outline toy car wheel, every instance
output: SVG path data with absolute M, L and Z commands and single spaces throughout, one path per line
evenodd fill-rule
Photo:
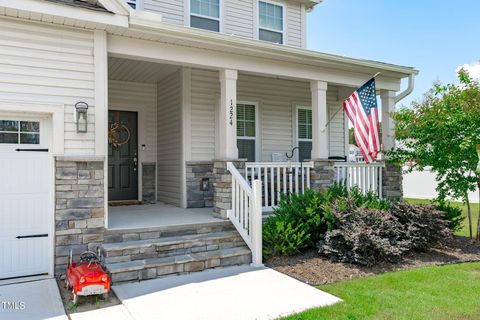
M 75 306 L 78 302 L 78 295 L 72 292 L 73 294 L 73 299 L 72 301 Z

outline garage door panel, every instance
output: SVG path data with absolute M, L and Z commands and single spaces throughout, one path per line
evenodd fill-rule
M 13 145 L 0 143 L 0 257 L 0 279 L 48 273 L 53 259 L 52 253 L 53 237 L 51 230 L 53 223 L 53 178 L 52 157 L 49 152 L 38 152 L 34 151 L 18 152 L 18 148 L 24 149 L 49 148 L 45 144 L 39 145 Z M 43 137 L 44 141 L 48 140 Z

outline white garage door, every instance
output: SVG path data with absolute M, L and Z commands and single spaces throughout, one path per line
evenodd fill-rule
M 49 273 L 53 257 L 53 246 L 51 230 L 53 222 L 52 217 L 52 192 L 53 184 L 52 159 L 49 150 L 49 128 L 47 119 L 4 117 L 0 116 L 0 275 L 0 279 L 42 274 Z

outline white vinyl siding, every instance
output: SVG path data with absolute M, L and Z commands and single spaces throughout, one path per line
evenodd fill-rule
M 184 164 L 182 162 L 182 115 L 181 100 L 182 86 L 180 72 L 176 72 L 158 83 L 157 96 L 158 107 L 157 116 L 158 122 L 157 135 L 158 148 L 157 157 L 157 199 L 163 202 L 179 206 L 181 205 L 181 177 Z
M 93 34 L 89 32 L 47 25 L 4 19 L 0 19 L 0 99 L 25 103 L 48 103 L 65 105 L 65 154 L 72 154 L 93 155 L 95 151 L 95 123 Z M 88 133 L 77 133 L 74 121 L 74 104 L 80 101 L 86 102 L 89 106 L 88 111 Z
M 156 84 L 109 80 L 108 84 L 109 88 L 109 110 L 125 110 L 136 111 L 141 110 L 138 116 L 144 119 L 139 119 L 139 123 L 143 122 L 144 126 L 137 129 L 143 131 L 144 141 L 139 140 L 139 152 L 143 153 L 142 161 L 147 162 L 156 162 L 157 158 L 157 113 Z M 142 144 L 147 145 L 144 152 L 141 147 Z
M 223 32 L 236 35 L 242 37 L 257 39 L 258 35 L 258 0 L 220 0 L 223 7 L 220 11 L 221 20 L 221 24 L 223 24 Z M 162 14 L 162 21 L 168 23 L 187 26 L 190 25 L 190 12 L 188 12 L 189 0 L 143 0 L 143 9 Z M 306 25 L 306 21 L 302 21 L 302 14 L 301 5 L 295 2 L 279 1 L 271 2 L 283 5 L 284 15 L 284 30 L 283 35 L 285 44 L 300 47 L 302 46 L 302 30 Z
M 178 25 L 189 25 L 184 22 L 185 16 L 185 0 L 144 0 L 143 5 L 144 9 L 148 11 L 159 12 L 162 16 L 162 22 L 170 23 Z
M 209 161 L 215 158 L 215 112 L 220 89 L 219 74 L 215 71 L 192 69 L 191 119 L 191 148 L 193 161 Z
M 254 1 L 224 0 L 225 6 L 225 19 L 224 17 L 225 31 L 226 33 L 248 38 L 254 38 Z
M 328 128 L 330 145 L 329 143 L 329 152 L 330 156 L 346 156 L 346 136 L 348 129 L 348 124 L 346 124 L 346 119 L 345 114 L 343 110 L 343 106 L 342 101 L 338 101 L 337 96 L 337 88 L 333 87 L 331 90 L 329 86 L 329 91 L 332 91 L 327 93 L 327 101 L 329 109 L 329 115 L 330 123 Z
M 301 5 L 298 3 L 287 2 L 286 13 L 286 22 L 287 44 L 293 46 L 302 47 L 302 20 Z M 303 24 L 306 25 L 306 20 Z
M 237 101 L 257 101 L 259 105 L 259 143 L 261 147 L 260 157 L 256 161 L 271 161 L 273 153 L 290 151 L 295 142 L 294 137 L 295 115 L 292 109 L 295 105 L 311 106 L 311 99 L 310 84 L 306 82 L 269 78 L 250 75 L 240 74 L 237 83 Z M 220 88 L 218 72 L 204 70 L 192 69 L 192 107 L 191 116 L 192 120 L 191 129 L 192 161 L 213 160 L 215 156 L 215 114 Z M 343 156 L 345 152 L 345 143 L 344 118 L 343 111 L 340 111 L 332 121 L 329 127 L 330 139 L 330 154 Z M 336 87 L 329 87 L 327 94 L 327 100 L 330 115 L 342 103 L 338 102 Z

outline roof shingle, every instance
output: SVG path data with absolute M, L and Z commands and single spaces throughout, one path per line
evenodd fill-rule
M 43 0 L 45 1 L 63 4 L 67 5 L 86 9 L 103 12 L 110 12 L 110 11 L 103 7 L 98 1 L 80 0 Z

